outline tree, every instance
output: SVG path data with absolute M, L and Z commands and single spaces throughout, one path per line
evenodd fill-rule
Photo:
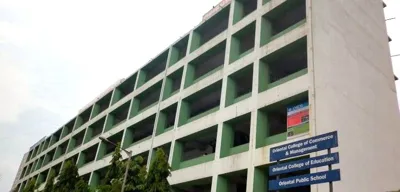
M 51 169 L 49 174 L 49 178 L 48 178 L 44 189 L 43 192 L 53 192 L 54 183 L 55 173 L 53 169 Z
M 147 170 L 146 172 L 146 162 L 145 162 L 143 157 L 142 156 L 138 156 L 132 160 L 129 166 L 127 179 L 125 189 L 126 192 L 140 192 L 144 191 L 145 187 L 146 177 Z M 128 163 L 127 160 L 124 164 Z
M 89 192 L 90 190 L 87 184 L 83 179 L 79 177 L 78 170 L 77 166 L 73 162 L 72 160 L 68 160 L 64 165 L 58 178 L 58 182 L 54 185 L 52 192 L 69 192 L 73 190 L 75 192 Z
M 73 189 L 74 189 L 76 184 L 78 183 L 79 179 L 78 169 L 74 163 L 70 160 L 68 160 L 64 165 L 58 178 L 58 182 L 54 185 L 54 192 L 70 192 L 72 188 Z
M 171 174 L 171 168 L 169 164 L 168 163 L 168 159 L 166 155 L 162 149 L 158 148 L 156 151 L 156 154 L 150 166 L 149 172 L 148 172 L 146 180 L 146 191 L 153 192 L 168 192 L 172 190 L 170 185 L 167 179 Z
M 90 189 L 87 183 L 81 178 L 79 178 L 79 181 L 75 184 L 75 188 L 74 192 L 90 192 Z
M 102 182 L 103 185 L 110 185 L 112 180 L 113 179 L 117 179 L 121 177 L 122 177 L 122 167 L 123 165 L 121 160 L 122 158 L 120 146 L 120 143 L 118 143 L 112 155 L 112 158 L 110 162 L 111 163 L 109 167 L 108 168 L 106 175 Z
M 33 191 L 37 188 L 36 183 L 36 179 L 34 178 L 30 180 L 27 184 L 23 190 L 23 192 L 35 192 Z
M 168 159 L 166 155 L 162 149 L 157 149 L 155 157 L 150 167 L 149 173 L 147 173 L 146 168 L 146 162 L 142 156 L 138 156 L 133 159 L 128 166 L 128 174 L 126 182 L 124 192 L 142 192 L 146 191 L 155 192 L 169 192 L 172 190 L 170 185 L 167 179 L 170 175 L 171 168 L 168 163 Z M 120 153 L 121 151 L 119 142 L 113 153 L 112 158 L 105 177 L 102 181 L 102 185 L 98 186 L 97 189 L 98 192 L 120 192 L 122 188 L 122 185 L 125 173 L 126 166 L 129 161 L 121 162 L 122 157 Z
M 98 186 L 96 191 L 99 192 L 121 192 L 122 184 L 122 178 L 118 178 L 116 179 L 112 179 L 110 184 L 106 185 L 102 185 Z
M 112 155 L 112 158 L 110 162 L 110 166 L 108 167 L 107 172 L 105 177 L 102 181 L 100 186 L 96 187 L 99 192 L 119 192 L 121 191 L 124 166 L 124 165 L 121 160 L 122 159 L 120 143 L 118 143 Z

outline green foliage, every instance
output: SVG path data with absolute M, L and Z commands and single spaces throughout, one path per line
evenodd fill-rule
M 23 190 L 23 192 L 35 192 L 33 191 L 37 188 L 36 183 L 36 179 L 34 178 L 30 180 L 27 184 Z
M 121 161 L 122 157 L 120 149 L 120 143 L 118 143 L 112 155 L 112 158 L 110 162 L 111 163 L 109 167 L 108 168 L 106 175 L 102 182 L 103 185 L 110 185 L 113 179 L 122 177 L 123 173 L 122 169 L 123 165 L 123 164 Z
M 139 156 L 138 156 L 130 163 L 128 171 L 128 175 L 126 183 L 125 190 L 127 192 L 139 192 L 144 191 L 145 187 L 146 175 L 146 162 L 145 162 L 143 157 Z M 123 163 L 126 165 L 127 162 Z
M 48 178 L 44 189 L 43 192 L 53 192 L 54 184 L 55 173 L 53 169 L 51 169 L 49 174 L 49 178 Z
M 74 162 L 70 160 L 66 162 L 65 163 L 58 178 L 58 182 L 54 185 L 52 192 L 71 192 L 72 190 L 70 189 L 74 189 L 73 191 L 76 192 L 90 192 L 89 188 L 87 184 L 83 179 L 79 177 L 78 170 L 77 166 L 73 163 Z
M 168 159 L 163 150 L 159 148 L 156 152 L 155 156 L 150 166 L 149 172 L 146 171 L 146 163 L 143 157 L 139 156 L 130 161 L 125 188 L 125 192 L 170 192 L 172 189 L 167 179 L 171 173 L 171 168 L 168 163 Z M 55 173 L 53 169 L 51 170 L 44 189 L 43 192 L 90 192 L 92 191 L 84 180 L 78 176 L 78 169 L 74 163 L 70 160 L 64 163 L 64 165 L 58 178 L 58 182 L 54 183 Z M 122 157 L 120 151 L 119 143 L 112 156 L 111 164 L 108 168 L 106 176 L 102 181 L 102 185 L 97 187 L 96 192 L 121 192 L 125 169 L 128 162 L 129 161 L 121 162 Z M 37 188 L 36 184 L 36 178 L 30 180 L 22 192 L 33 192 Z
M 54 192 L 70 192 L 72 188 L 73 189 L 75 188 L 75 184 L 79 181 L 78 169 L 75 165 L 71 160 L 68 160 L 64 165 L 58 178 L 58 182 L 55 185 L 54 190 L 55 188 Z
M 90 190 L 88 185 L 81 177 L 78 182 L 75 184 L 75 188 L 74 192 L 90 192 Z
M 139 156 L 130 161 L 128 169 L 128 174 L 125 186 L 125 192 L 142 192 L 146 191 L 155 192 L 168 192 L 172 190 L 169 184 L 167 179 L 170 175 L 171 168 L 168 162 L 166 155 L 162 149 L 157 149 L 155 157 L 150 167 L 149 173 L 147 173 L 146 168 L 146 163 L 143 157 Z M 111 164 L 108 168 L 106 176 L 102 181 L 102 185 L 98 186 L 97 189 L 98 192 L 121 192 L 126 166 L 129 161 L 121 162 L 122 157 L 121 154 L 120 143 L 113 153 L 112 157 Z
M 122 187 L 122 180 L 121 178 L 119 179 L 112 179 L 110 184 L 106 185 L 101 185 L 97 187 L 97 192 L 120 192 Z
M 78 170 L 78 169 L 73 161 L 69 160 L 64 164 L 64 165 L 58 178 L 58 182 L 54 185 L 53 190 L 48 189 L 52 192 L 69 192 L 73 190 L 70 189 L 74 189 L 73 191 L 76 192 L 90 192 L 89 188 L 87 184 L 83 179 L 79 177 Z
M 146 191 L 153 192 L 168 192 L 172 190 L 170 185 L 167 179 L 169 175 L 170 176 L 171 172 L 171 168 L 169 164 L 168 165 L 168 160 L 166 155 L 162 149 L 158 148 L 156 152 L 155 157 L 152 162 L 150 166 L 149 172 L 146 179 L 146 183 L 145 185 Z
M 124 165 L 121 160 L 122 158 L 120 144 L 119 142 L 112 155 L 112 158 L 110 162 L 110 166 L 108 167 L 107 172 L 105 177 L 102 181 L 100 186 L 97 187 L 97 191 L 102 192 L 120 192 L 122 187 L 122 179 L 124 175 Z

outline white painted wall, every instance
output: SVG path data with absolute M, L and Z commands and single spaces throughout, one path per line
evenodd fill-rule
M 340 164 L 334 167 L 341 169 L 342 180 L 334 184 L 334 191 L 353 191 L 374 192 L 400 189 L 400 160 L 399 138 L 400 134 L 398 105 L 390 56 L 383 10 L 382 1 L 376 0 L 310 0 L 311 14 L 311 23 L 307 23 L 311 26 L 312 41 L 311 53 L 312 57 L 310 71 L 315 73 L 312 79 L 314 86 L 315 95 L 311 95 L 315 111 L 314 134 L 321 134 L 338 129 L 339 139 Z M 318 192 L 328 191 L 328 184 L 323 184 L 316 187 Z

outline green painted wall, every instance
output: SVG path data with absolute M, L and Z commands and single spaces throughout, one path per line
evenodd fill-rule
M 35 158 L 36 157 L 37 149 L 38 148 L 34 148 L 33 150 L 31 159 Z
M 114 91 L 111 101 L 111 106 L 117 102 L 124 97 L 122 93 L 119 89 L 116 88 Z
M 62 150 L 60 146 L 59 145 L 56 149 L 53 160 L 58 159 L 62 154 Z
M 40 159 L 36 160 L 34 164 L 33 171 L 36 171 L 39 167 L 39 163 Z
M 167 77 L 165 80 L 165 83 L 163 93 L 163 97 L 162 99 L 164 100 L 169 97 L 172 95 L 170 94 L 174 91 L 172 90 L 173 88 L 173 81 L 172 79 Z
M 103 133 L 108 131 L 112 129 L 113 127 L 113 126 L 115 119 L 114 115 L 112 115 L 111 113 L 107 115 L 106 122 L 104 128 Z
M 74 148 L 75 150 L 76 144 L 76 139 L 72 137 L 69 142 L 68 144 L 67 153 L 73 150 Z
M 190 86 L 194 82 L 195 78 L 195 67 L 193 65 L 189 64 L 185 67 L 187 68 L 186 72 L 186 76 L 184 82 L 184 88 L 186 88 Z
M 125 134 L 124 138 L 122 142 L 122 146 L 125 148 L 129 147 L 133 142 L 133 130 L 132 132 L 131 128 L 127 128 L 126 130 L 125 128 Z
M 158 135 L 164 132 L 166 127 L 167 116 L 164 112 L 160 112 L 158 118 L 158 122 L 156 126 L 155 134 Z
M 140 71 L 139 69 L 138 83 L 137 81 L 136 89 L 143 85 L 145 82 L 146 84 L 147 76 L 146 70 L 145 72 L 142 68 Z
M 233 146 L 234 138 L 234 132 L 232 128 L 229 124 L 224 123 L 223 125 L 222 132 L 221 145 L 220 156 L 221 158 L 225 157 L 229 155 L 230 148 Z
M 40 153 L 41 153 L 46 149 L 48 140 L 47 139 L 45 140 L 44 141 L 41 148 Z
M 102 141 L 99 146 L 96 158 L 96 160 L 100 160 L 101 159 L 105 156 L 106 152 L 106 144 Z
M 44 156 L 42 156 L 39 160 L 38 165 L 36 169 L 37 170 L 41 168 L 42 168 L 44 159 Z
M 182 100 L 181 105 L 179 117 L 178 126 L 180 126 L 186 123 L 189 118 L 190 114 L 190 110 L 188 102 L 184 100 Z
M 42 167 L 43 166 L 44 166 L 48 164 L 52 159 L 51 155 L 47 154 L 46 153 L 43 163 Z
M 30 151 L 28 155 L 27 161 L 31 160 L 33 151 Z
M 259 110 L 257 113 L 257 119 L 256 136 L 256 148 L 258 148 L 264 146 L 265 142 L 264 141 L 267 136 L 268 130 L 267 131 L 268 121 L 267 114 L 264 112 Z
M 263 0 L 263 5 L 271 1 L 272 0 Z
M 46 140 L 45 140 L 41 142 L 39 146 L 39 149 L 38 154 L 39 154 L 43 151 L 44 145 Z
M 169 66 L 172 66 L 173 65 L 180 60 L 179 55 L 179 50 L 175 47 L 171 47 L 170 57 Z
M 272 36 L 273 33 L 272 26 L 271 22 L 267 19 L 263 17 L 261 20 L 261 31 L 260 42 L 260 46 L 262 46 L 266 44 L 271 41 Z
M 90 187 L 93 188 L 99 185 L 100 183 L 100 177 L 98 173 L 96 172 L 92 172 L 92 174 L 91 178 L 89 182 Z
M 225 177 L 221 176 L 217 176 L 217 184 L 216 191 L 219 192 L 229 192 L 229 182 Z
M 232 36 L 231 40 L 230 53 L 229 58 L 229 62 L 231 63 L 235 61 L 240 58 L 240 41 L 237 37 L 233 36 Z
M 201 36 L 198 32 L 194 31 L 192 33 L 192 39 L 190 45 L 190 53 L 194 51 L 201 46 Z
M 259 87 L 258 88 L 258 92 L 260 92 L 264 91 L 268 88 L 268 84 L 270 83 L 269 67 L 268 64 L 267 64 L 261 60 L 259 62 L 259 78 L 258 83 Z
M 85 134 L 84 138 L 83 143 L 87 143 L 88 142 L 92 139 L 93 133 L 93 129 L 94 128 L 88 127 Z
M 79 115 L 76 120 L 76 122 L 74 128 L 75 129 L 79 128 L 83 123 L 83 120 Z
M 233 24 L 235 24 L 243 18 L 244 14 L 243 8 L 243 4 L 239 1 L 235 1 L 234 6 L 233 20 Z
M 267 171 L 261 168 L 255 168 L 254 173 L 253 188 L 253 192 L 258 192 L 267 191 L 268 189 L 268 181 L 267 183 L 268 178 L 265 173 Z
M 215 153 L 211 153 L 213 154 L 210 154 L 202 156 L 192 159 L 184 161 L 181 161 L 179 165 L 179 169 L 184 168 L 200 164 L 208 162 L 213 161 L 215 156 Z
M 131 103 L 131 109 L 129 114 L 129 118 L 131 118 L 137 115 L 139 111 L 139 105 L 140 101 L 136 98 L 134 98 Z
M 230 77 L 228 77 L 227 80 L 227 86 L 226 93 L 225 106 L 229 106 L 229 105 L 233 104 L 236 97 L 236 92 L 237 92 L 236 88 L 236 84 L 234 80 Z
M 181 160 L 183 151 L 183 147 L 181 142 L 177 141 L 175 141 L 175 145 L 174 146 L 172 159 L 171 168 L 172 170 L 176 170 L 180 168 L 179 167 Z
M 96 103 L 97 104 L 94 104 L 91 112 L 90 119 L 91 119 L 97 116 L 100 112 L 100 105 Z
M 33 172 L 35 165 L 34 167 L 35 163 L 34 161 L 30 166 L 29 169 L 29 174 Z
M 77 163 L 77 167 L 79 168 L 81 167 L 85 164 L 86 154 L 87 153 L 81 152 L 78 158 Z

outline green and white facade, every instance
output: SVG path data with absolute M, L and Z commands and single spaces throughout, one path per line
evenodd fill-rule
M 86 107 L 77 115 L 51 135 L 44 138 L 30 148 L 23 159 L 13 186 L 21 190 L 30 179 L 36 178 L 42 189 L 51 168 L 58 172 L 66 160 L 73 159 L 79 168 L 79 174 L 92 186 L 98 185 L 111 159 L 112 146 L 99 140 L 99 135 L 117 143 L 118 141 L 135 155 L 146 157 L 148 166 L 156 148 L 162 147 L 167 154 L 173 171 L 169 181 L 176 191 L 198 192 L 203 191 L 233 192 L 238 191 L 267 191 L 268 180 L 276 177 L 268 177 L 269 149 L 282 144 L 337 130 L 339 135 L 339 147 L 332 151 L 340 153 L 340 164 L 332 166 L 341 169 L 341 181 L 334 183 L 334 191 L 354 191 L 373 192 L 400 189 L 399 112 L 382 3 L 377 0 L 233 0 L 210 17 L 206 19 L 139 70 L 123 80 Z M 287 107 L 305 102 L 309 102 L 309 121 L 297 137 L 287 139 Z M 327 183 L 285 191 L 329 192 Z M 323 167 L 297 173 L 302 174 L 328 170 Z M 314 157 L 324 152 L 309 154 Z

